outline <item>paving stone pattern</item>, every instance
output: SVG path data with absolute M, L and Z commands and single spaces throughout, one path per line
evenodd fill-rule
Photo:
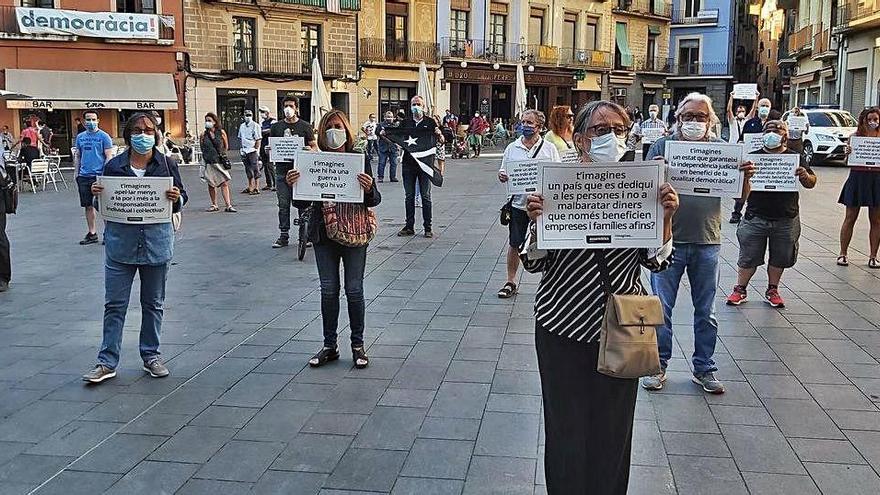
M 354 370 L 345 344 L 341 360 L 318 370 L 306 367 L 307 358 L 321 346 L 318 281 L 312 254 L 299 263 L 292 249 L 269 249 L 277 233 L 274 195 L 235 196 L 240 214 L 204 213 L 207 195 L 192 166 L 184 170 L 190 197 L 169 278 L 161 350 L 173 374 L 164 380 L 149 379 L 140 369 L 136 346 L 139 321 L 138 289 L 133 291 L 119 377 L 98 387 L 84 386 L 79 377 L 93 364 L 101 333 L 103 282 L 102 247 L 76 245 L 85 228 L 73 191 L 24 194 L 20 214 L 10 219 L 15 272 L 12 291 L 0 296 L 0 320 L 5 343 L 0 352 L 0 493 L 105 493 L 466 494 L 544 494 L 540 386 L 534 349 L 532 307 L 538 278 L 526 275 L 516 299 L 501 301 L 494 295 L 503 281 L 506 232 L 495 220 L 504 192 L 495 181 L 498 157 L 478 161 L 450 161 L 447 187 L 434 190 L 436 239 L 395 237 L 404 215 L 400 184 L 380 184 L 385 202 L 377 209 L 382 231 L 369 249 L 366 274 L 368 370 Z M 635 421 L 630 494 L 880 494 L 880 285 L 877 272 L 866 269 L 866 225 L 858 223 L 849 269 L 834 266 L 842 207 L 834 203 L 846 170 L 820 167 L 818 188 L 803 195 L 801 261 L 783 277 L 787 309 L 777 311 L 759 301 L 767 277 L 760 272 L 751 288 L 752 300 L 738 309 L 722 305 L 724 293 L 732 286 L 737 249 L 734 229 L 725 223 L 718 309 L 720 333 L 716 357 L 728 393 L 708 397 L 690 382 L 689 356 L 693 350 L 692 311 L 685 282 L 675 313 L 676 345 L 666 388 L 657 394 L 640 391 Z M 347 316 L 343 305 L 340 343 L 347 341 Z M 235 190 L 240 189 L 243 175 L 237 168 Z

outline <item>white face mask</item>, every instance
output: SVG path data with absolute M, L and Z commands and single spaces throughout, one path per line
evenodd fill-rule
M 287 119 L 294 117 L 295 113 L 295 110 L 291 107 L 285 107 L 284 110 L 284 114 Z
M 655 119 L 657 118 L 658 112 L 656 111 L 649 111 L 649 114 L 650 118 Z
M 758 112 L 757 112 L 760 118 L 765 119 L 769 116 L 770 112 L 770 107 L 764 106 L 762 106 L 758 108 Z
M 627 150 L 625 137 L 618 137 L 613 131 L 598 137 L 592 138 L 589 152 L 588 153 L 589 157 L 592 162 L 618 162 L 623 156 Z
M 782 136 L 774 132 L 767 132 L 763 137 L 763 143 L 765 148 L 770 149 L 775 149 L 779 148 L 782 144 Z
M 342 147 L 346 144 L 347 138 L 347 134 L 344 129 L 340 129 L 330 128 L 325 131 L 325 134 L 327 141 L 328 146 L 332 149 L 338 149 Z
M 743 111 L 739 111 L 736 116 L 737 116 L 738 119 L 744 119 L 745 117 L 745 112 Z
M 686 140 L 693 141 L 701 140 L 706 136 L 707 130 L 707 123 L 695 122 L 683 122 L 680 127 L 682 135 Z

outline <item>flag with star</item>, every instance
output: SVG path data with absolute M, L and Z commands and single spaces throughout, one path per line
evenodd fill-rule
M 420 128 L 384 127 L 385 137 L 402 148 L 404 165 L 408 164 L 416 166 L 429 177 L 430 181 L 437 187 L 442 187 L 443 177 L 439 169 L 435 164 L 437 137 L 431 129 Z

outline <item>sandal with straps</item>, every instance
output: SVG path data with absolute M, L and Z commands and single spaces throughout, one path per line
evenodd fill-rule
M 499 298 L 504 299 L 510 298 L 517 293 L 517 285 L 511 282 L 507 282 L 498 292 L 497 294 Z
M 849 266 L 849 265 L 847 257 L 848 256 L 842 255 L 837 258 L 837 265 L 840 266 Z M 870 266 L 870 262 L 869 260 L 869 264 Z
M 309 360 L 309 365 L 312 367 L 319 367 L 324 365 L 334 360 L 338 360 L 340 356 L 337 348 L 335 347 L 332 348 L 324 347 L 315 355 Z
M 366 368 L 369 364 L 369 360 L 367 356 L 363 347 L 352 347 L 352 356 L 354 364 L 356 369 L 362 369 Z
M 880 269 L 880 262 L 879 264 L 877 258 L 870 258 L 868 262 L 868 267 L 872 269 Z

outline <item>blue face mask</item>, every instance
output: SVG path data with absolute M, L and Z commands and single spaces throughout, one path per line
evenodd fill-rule
M 155 136 L 146 134 L 131 135 L 131 148 L 137 153 L 141 155 L 146 155 L 155 146 Z
M 411 105 L 411 111 L 413 115 L 417 116 L 422 114 L 423 112 L 423 110 L 421 106 L 417 106 L 413 105 L 412 107 Z
M 528 126 L 521 124 L 519 124 L 519 130 L 522 135 L 527 138 L 531 137 L 536 133 L 536 129 L 534 127 Z
M 98 128 L 98 123 L 95 121 L 86 121 L 85 124 L 86 129 L 93 132 L 97 130 Z
M 767 132 L 763 137 L 763 142 L 764 146 L 768 149 L 776 149 L 780 147 L 782 143 L 782 136 L 774 132 Z

